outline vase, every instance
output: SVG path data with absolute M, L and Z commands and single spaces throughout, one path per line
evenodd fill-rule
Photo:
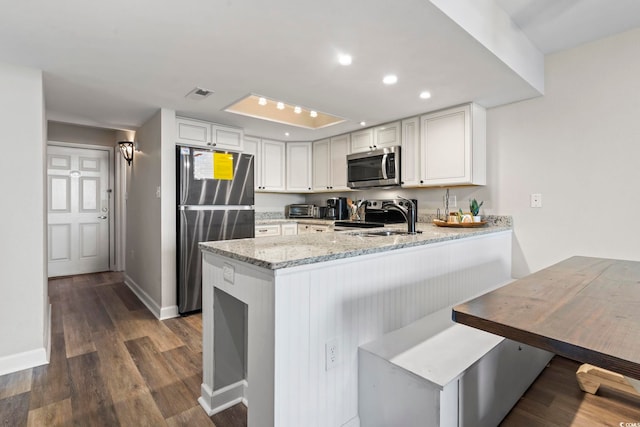
M 473 216 L 473 222 L 481 222 L 481 216 L 479 215 L 475 215 L 477 216 Z

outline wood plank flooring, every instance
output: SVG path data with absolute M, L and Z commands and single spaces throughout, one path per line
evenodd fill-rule
M 0 376 L 0 426 L 198 426 L 237 427 L 246 426 L 246 407 L 238 405 L 209 418 L 197 402 L 202 380 L 202 327 L 201 314 L 159 322 L 124 284 L 120 273 L 97 273 L 49 280 L 49 294 L 52 307 L 52 339 L 51 359 L 48 365 Z
M 48 365 L 0 376 L 0 426 L 197 426 L 242 427 L 247 425 L 246 408 L 239 404 L 210 418 L 197 403 L 202 376 L 202 324 L 200 315 L 158 321 L 123 283 L 120 273 L 100 273 L 49 280 L 49 293 L 52 306 L 52 343 L 51 360 Z M 603 387 L 599 391 L 597 396 L 586 394 L 579 389 L 575 380 L 575 373 L 579 363 L 556 356 L 502 423 L 503 427 L 540 426 L 605 426 L 640 425 L 640 400 Z

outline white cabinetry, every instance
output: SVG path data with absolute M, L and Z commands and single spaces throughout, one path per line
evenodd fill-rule
M 280 236 L 281 232 L 280 224 L 271 224 L 269 225 L 257 225 L 255 228 L 255 237 Z
M 401 178 L 403 186 L 419 186 L 421 178 L 420 143 L 420 117 L 416 117 L 402 120 L 401 127 L 402 134 L 401 157 Z
M 253 137 L 245 137 L 245 152 L 255 155 L 254 163 L 255 167 L 254 171 L 255 177 L 255 188 L 257 192 L 285 192 L 285 142 L 262 139 Z
M 182 144 L 186 144 L 194 146 L 213 147 L 220 150 L 243 151 L 243 132 L 241 129 L 220 125 L 198 120 L 176 117 L 176 141 Z
M 285 236 L 290 235 L 297 235 L 298 233 L 298 224 L 296 223 L 286 223 L 281 225 L 281 235 Z
M 364 152 L 371 150 L 400 145 L 401 122 L 397 122 L 389 123 L 384 125 L 362 130 L 351 134 L 351 153 Z
M 311 224 L 298 224 L 298 234 L 313 233 L 328 232 L 332 231 L 331 226 L 327 225 Z
M 312 187 L 312 142 L 288 142 L 286 145 L 286 191 L 302 193 L 311 191 Z
M 298 235 L 298 224 L 294 222 L 289 223 L 278 224 L 258 225 L 255 226 L 255 238 L 262 237 L 277 236 Z
M 350 135 L 346 134 L 313 142 L 313 191 L 348 191 L 347 182 L 347 168 L 346 157 L 349 153 L 350 141 Z
M 486 184 L 486 111 L 473 103 L 424 115 L 420 118 L 421 137 L 420 152 L 421 166 L 421 185 L 430 186 L 473 184 L 482 185 Z

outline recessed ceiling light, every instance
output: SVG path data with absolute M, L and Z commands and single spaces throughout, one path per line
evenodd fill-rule
M 294 113 L 299 114 L 303 111 L 302 110 L 300 106 L 295 106 L 294 109 Z
M 277 109 L 280 110 L 284 110 L 285 107 L 283 102 L 277 102 Z
M 391 85 L 397 83 L 398 79 L 396 75 L 390 74 L 391 75 L 386 75 L 383 79 L 383 83 L 387 85 Z
M 310 110 L 310 116 L 313 118 L 317 117 L 318 113 L 317 112 L 312 110 L 311 112 Z
M 290 136 L 290 133 L 289 132 L 285 132 L 285 136 Z
M 421 92 L 420 95 L 419 95 L 421 99 L 427 99 L 431 98 L 431 93 L 428 91 L 425 91 Z
M 266 98 L 262 97 L 260 97 L 258 103 L 259 105 L 263 106 L 267 105 L 267 101 Z
M 366 126 L 366 122 L 365 121 L 361 121 L 360 124 L 362 126 Z
M 347 54 L 341 54 L 338 56 L 338 60 L 341 65 L 346 66 L 351 65 L 352 61 L 352 59 L 351 55 Z

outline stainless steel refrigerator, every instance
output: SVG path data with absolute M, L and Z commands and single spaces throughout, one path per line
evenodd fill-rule
M 199 242 L 247 238 L 255 237 L 254 188 L 254 155 L 217 151 L 193 147 L 177 146 L 177 238 L 178 274 L 177 283 L 178 309 L 181 314 L 201 310 L 202 292 L 202 276 L 201 253 L 198 246 Z

